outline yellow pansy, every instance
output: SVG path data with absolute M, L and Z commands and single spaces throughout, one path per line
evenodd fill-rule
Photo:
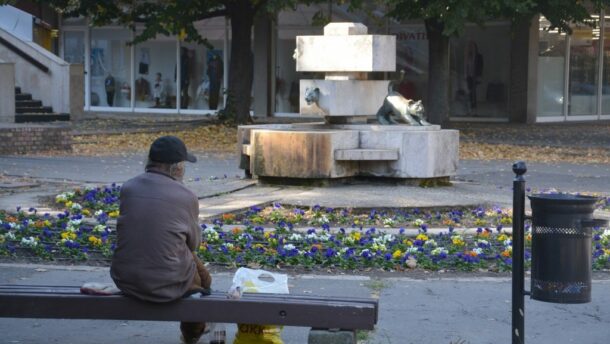
M 108 213 L 108 216 L 111 218 L 117 218 L 119 215 L 119 211 L 117 210 L 113 211 L 112 211 Z
M 88 241 L 94 246 L 98 246 L 102 244 L 102 240 L 101 239 L 96 237 L 92 235 L 93 236 L 89 236 Z
M 465 245 L 465 243 L 461 238 L 457 237 L 452 239 L 452 243 L 457 246 L 461 246 Z
M 401 250 L 397 250 L 393 252 L 392 257 L 395 259 L 399 259 L 402 255 L 403 254 Z
M 428 236 L 422 233 L 421 233 L 416 236 L 416 240 L 426 241 L 428 240 Z
M 404 242 L 403 243 L 408 246 L 411 247 L 409 246 L 413 246 L 413 244 L 410 240 L 406 239 L 402 241 Z
M 359 241 L 361 238 L 361 233 L 359 232 L 352 232 L 351 234 L 352 238 L 356 241 Z
M 76 239 L 77 235 L 74 233 L 69 231 L 65 231 L 60 234 L 60 235 L 62 239 L 67 240 L 72 240 Z

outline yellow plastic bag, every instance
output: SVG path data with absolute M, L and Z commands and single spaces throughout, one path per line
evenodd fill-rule
M 239 268 L 234 277 L 231 292 L 237 289 L 244 293 L 267 293 L 288 294 L 287 275 L 274 273 L 268 271 L 243 268 Z M 238 324 L 238 329 L 233 344 L 283 344 L 281 337 L 282 326 L 270 325 Z

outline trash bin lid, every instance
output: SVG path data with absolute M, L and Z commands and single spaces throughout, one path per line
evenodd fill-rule
M 593 212 L 595 208 L 595 204 L 601 199 L 599 197 L 573 194 L 563 193 L 555 193 L 551 194 L 536 194 L 528 196 L 531 202 L 532 210 L 538 209 L 545 211 L 568 211 L 573 210 L 578 212 L 583 211 Z
M 564 193 L 554 193 L 550 194 L 536 194 L 528 196 L 529 199 L 533 201 L 555 202 L 568 203 L 578 204 L 587 203 L 596 203 L 601 198 L 593 196 L 583 195 Z

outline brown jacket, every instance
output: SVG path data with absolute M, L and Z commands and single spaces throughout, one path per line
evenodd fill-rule
M 155 172 L 146 172 L 126 182 L 122 187 L 120 197 L 120 215 L 117 222 L 117 243 L 110 270 L 111 276 L 116 284 L 124 293 L 145 300 L 156 302 L 166 302 L 181 298 L 191 286 L 196 272 L 196 265 L 191 252 L 197 249 L 201 241 L 201 230 L 198 224 L 198 198 L 181 183 L 164 174 Z

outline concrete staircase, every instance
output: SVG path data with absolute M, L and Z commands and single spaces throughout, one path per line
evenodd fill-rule
M 35 122 L 70 121 L 70 115 L 65 113 L 54 113 L 52 107 L 48 106 L 44 106 L 40 100 L 33 100 L 31 94 L 23 93 L 20 87 L 15 87 L 15 123 Z

